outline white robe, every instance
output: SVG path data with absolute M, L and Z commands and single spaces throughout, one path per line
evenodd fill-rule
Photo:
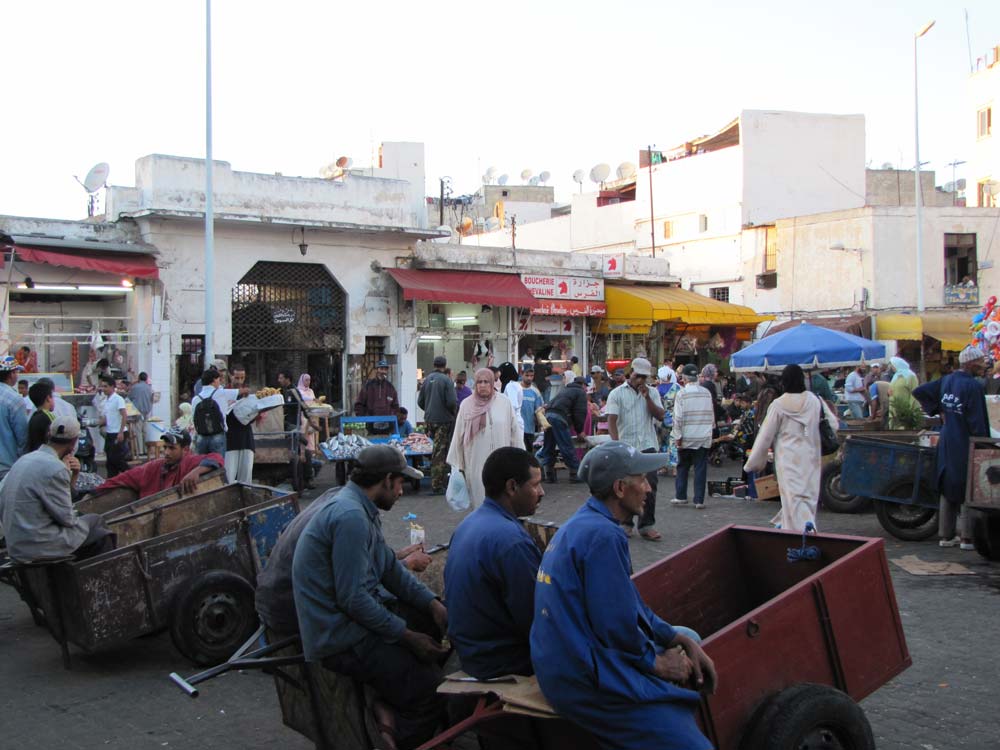
M 456 419 L 447 461 L 454 468 L 463 472 L 469 492 L 472 510 L 481 506 L 485 498 L 485 491 L 482 479 L 482 470 L 487 458 L 498 448 L 508 446 L 524 448 L 523 432 L 517 421 L 515 412 L 510 400 L 498 393 L 493 399 L 487 415 L 485 428 L 468 443 L 464 442 L 464 434 L 474 396 L 463 400 Z
M 835 416 L 824 402 L 809 391 L 801 394 L 787 393 L 771 403 L 745 466 L 746 471 L 760 472 L 766 467 L 767 451 L 773 444 L 775 468 L 781 501 L 780 522 L 782 529 L 802 531 L 807 521 L 812 521 L 815 526 L 821 478 L 821 453 L 819 431 L 820 405 L 830 425 L 835 429 L 838 423 Z

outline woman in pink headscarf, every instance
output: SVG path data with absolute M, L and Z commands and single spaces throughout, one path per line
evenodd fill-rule
M 472 395 L 464 399 L 459 409 L 447 458 L 453 471 L 462 471 L 467 484 L 472 508 L 477 508 L 484 502 L 485 494 L 482 478 L 482 470 L 486 460 L 496 449 L 507 446 L 523 448 L 523 434 L 513 407 L 509 399 L 496 392 L 494 374 L 488 367 L 476 371 Z
M 314 393 L 310 386 L 311 384 L 311 376 L 307 373 L 301 374 L 297 384 L 297 389 L 304 401 L 314 401 L 316 398 Z

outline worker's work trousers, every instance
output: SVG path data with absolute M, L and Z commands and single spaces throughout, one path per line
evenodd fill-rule
M 963 504 L 951 502 L 942 496 L 939 503 L 939 538 L 948 540 L 953 539 L 957 533 L 963 540 L 972 539 L 969 509 Z

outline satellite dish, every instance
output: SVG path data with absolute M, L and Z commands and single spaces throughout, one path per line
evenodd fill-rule
M 89 193 L 93 193 L 104 187 L 109 176 L 110 168 L 108 163 L 101 162 L 95 165 L 90 169 L 82 183 L 85 189 Z
M 502 174 L 497 180 L 498 185 L 503 186 L 507 184 L 509 177 L 507 174 Z
M 636 176 L 637 168 L 634 163 L 625 161 L 617 167 L 616 173 L 619 180 L 628 180 L 633 178 Z
M 468 216 L 463 218 L 459 227 L 459 231 L 464 234 L 465 234 L 472 230 L 474 223 L 472 218 Z
M 337 159 L 335 163 L 336 167 L 343 169 L 347 169 L 351 167 L 353 163 L 352 159 L 346 156 L 342 156 Z
M 539 181 L 543 184 L 547 182 L 551 177 L 551 173 L 548 171 L 542 171 L 538 176 Z
M 490 166 L 486 171 L 485 175 L 488 182 L 493 180 L 497 174 L 497 168 L 494 166 Z
M 496 217 L 488 217 L 485 224 L 487 231 L 495 231 L 500 228 L 500 220 Z
M 438 237 L 431 240 L 433 243 L 442 244 L 450 243 L 454 237 L 454 231 L 449 225 L 441 225 L 435 228 L 441 232 L 446 232 L 450 235 L 447 237 Z
M 524 181 L 528 181 L 531 177 L 533 173 L 531 169 L 525 168 L 520 174 L 521 179 Z
M 610 165 L 603 163 L 593 166 L 590 172 L 590 180 L 597 184 L 603 183 L 606 180 L 610 173 Z
M 948 182 L 944 184 L 943 189 L 946 192 L 954 192 L 956 189 L 956 182 Z
M 529 185 L 534 186 L 538 186 L 540 179 L 538 176 L 533 176 L 535 177 L 531 177 L 529 181 Z
M 890 162 L 885 162 L 881 165 L 881 169 L 886 170 L 890 170 L 894 168 L 894 165 Z
M 573 181 L 577 183 L 582 185 L 584 177 L 584 170 L 579 169 L 573 172 L 572 177 Z
M 956 187 L 958 191 L 964 191 L 966 188 L 966 178 L 959 178 L 956 182 Z

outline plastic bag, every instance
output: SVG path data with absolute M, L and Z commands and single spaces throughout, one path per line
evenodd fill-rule
M 467 485 L 464 476 L 461 471 L 453 467 L 450 476 L 446 492 L 446 499 L 451 508 L 458 512 L 466 511 L 470 506 L 470 499 Z

